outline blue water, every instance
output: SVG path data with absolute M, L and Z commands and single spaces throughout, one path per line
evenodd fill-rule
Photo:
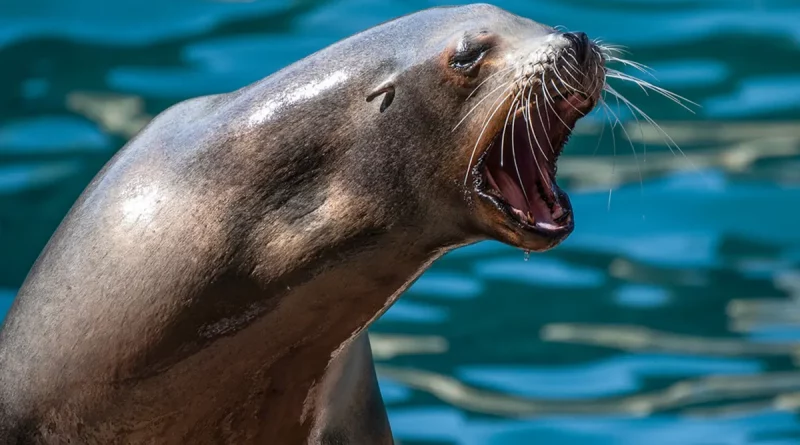
M 800 3 L 796 0 L 507 0 L 495 4 L 551 25 L 562 25 L 629 48 L 631 58 L 653 67 L 659 84 L 698 103 L 693 114 L 654 95 L 646 96 L 630 84 L 616 87 L 663 125 L 688 156 L 672 155 L 659 137 L 643 143 L 635 126 L 626 127 L 635 141 L 636 159 L 619 126 L 601 132 L 590 123 L 605 123 L 606 116 L 599 112 L 588 118 L 563 157 L 560 180 L 571 193 L 577 220 L 574 236 L 554 251 L 524 259 L 523 253 L 490 241 L 453 252 L 434 265 L 372 329 L 382 388 L 397 439 L 402 444 L 786 445 L 800 443 L 800 423 L 787 396 L 800 391 L 800 372 L 793 348 L 800 347 L 800 115 Z M 366 27 L 441 2 L 414 0 L 297 0 L 293 1 L 135 0 L 0 0 L 0 315 L 6 311 L 25 274 L 63 215 L 97 170 L 144 122 L 174 102 L 197 95 L 229 91 L 259 79 L 308 54 Z M 626 125 L 636 123 L 631 112 L 612 105 Z

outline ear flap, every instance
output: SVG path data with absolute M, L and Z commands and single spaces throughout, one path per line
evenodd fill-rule
M 383 83 L 366 97 L 366 101 L 370 102 L 380 95 L 384 95 L 384 98 L 379 109 L 382 114 L 391 104 L 394 98 L 395 92 L 394 80 L 390 80 Z

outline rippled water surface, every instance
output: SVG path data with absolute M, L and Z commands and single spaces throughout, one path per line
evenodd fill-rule
M 402 444 L 548 444 L 783 445 L 800 443 L 800 425 L 795 412 L 800 403 L 800 186 L 800 4 L 795 0 L 520 0 L 496 2 L 509 10 L 552 25 L 561 25 L 628 47 L 631 57 L 652 67 L 660 84 L 700 104 L 694 114 L 627 84 L 616 87 L 659 122 L 687 155 L 673 155 L 653 128 L 639 128 L 629 111 L 616 109 L 623 124 L 600 130 L 607 116 L 599 112 L 582 122 L 561 163 L 559 180 L 570 190 L 578 221 L 574 235 L 557 250 L 525 259 L 521 252 L 490 241 L 459 250 L 436 263 L 372 329 L 375 354 L 394 431 Z M 229 91 L 256 80 L 343 37 L 401 14 L 439 4 L 435 1 L 389 0 L 290 1 L 132 0 L 6 0 L 0 3 L 0 314 L 4 313 L 33 261 L 77 195 L 108 158 L 150 118 L 174 102 L 197 95 Z M 624 132 L 634 141 L 635 158 Z

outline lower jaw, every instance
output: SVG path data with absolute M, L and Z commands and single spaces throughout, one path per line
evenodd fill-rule
M 490 201 L 501 210 L 508 214 L 510 218 L 525 227 L 543 227 L 549 230 L 557 230 L 568 224 L 571 214 L 571 206 L 568 195 L 560 189 L 553 178 L 547 198 L 543 193 L 544 187 L 540 182 L 526 192 L 518 191 L 525 196 L 518 196 L 516 202 L 522 206 L 513 205 L 499 189 L 490 172 L 484 171 L 483 175 L 489 191 L 485 189 L 479 192 L 486 197 L 491 197 Z
M 563 225 L 562 222 L 567 213 L 563 207 L 559 204 L 555 204 L 547 209 L 536 209 L 532 212 L 530 209 L 526 210 L 522 210 L 506 204 L 507 209 L 521 224 L 534 227 L 539 226 L 550 228 L 557 228 Z
M 500 223 L 505 227 L 498 232 L 505 235 L 499 241 L 505 242 L 519 248 L 535 251 L 547 250 L 563 242 L 573 231 L 574 225 L 571 206 L 567 196 L 562 192 L 560 199 L 562 208 L 562 215 L 558 218 L 552 218 L 552 222 L 539 221 L 532 224 L 517 217 L 513 208 L 495 197 L 484 192 L 479 192 L 483 199 L 487 201 L 493 212 L 501 212 L 504 222 Z

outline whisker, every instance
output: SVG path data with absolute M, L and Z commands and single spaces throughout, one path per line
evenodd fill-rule
M 451 131 L 452 132 L 456 130 L 476 109 L 480 106 L 482 102 L 489 98 L 489 96 L 501 88 L 505 86 L 510 85 L 505 89 L 507 90 L 513 85 L 513 81 L 509 81 L 508 83 L 502 84 L 487 94 L 467 112 L 465 116 L 461 119 Z M 501 97 L 505 91 L 500 93 Z
M 609 71 L 614 71 L 611 69 L 607 69 L 606 76 L 608 78 L 614 78 L 622 80 L 629 81 L 628 79 L 624 79 L 616 76 L 615 73 Z M 634 83 L 643 91 L 645 95 L 649 96 L 650 94 L 648 90 L 642 85 L 640 83 L 632 82 Z
M 579 88 L 573 86 L 567 82 L 566 82 L 562 76 L 561 78 L 559 64 L 556 64 L 554 68 L 554 73 L 561 82 L 565 86 L 569 88 L 574 91 L 587 95 L 587 93 Z M 562 57 L 561 60 L 569 66 L 564 70 L 577 84 L 582 86 L 580 81 L 572 74 L 569 68 L 571 65 L 568 60 Z
M 550 107 L 558 119 L 564 126 L 566 129 L 570 130 L 570 127 L 560 116 L 561 113 L 558 113 L 553 105 L 554 104 L 550 104 Z M 551 83 L 557 91 L 557 88 L 551 77 Z
M 517 106 L 514 111 L 513 115 L 511 131 L 512 155 L 514 162 L 515 169 L 518 176 L 520 182 L 520 186 L 523 192 L 526 202 L 529 202 L 522 177 L 518 166 L 518 162 L 516 157 L 515 146 L 515 129 L 517 114 L 519 107 L 520 103 L 517 103 Z M 523 90 L 520 90 L 517 96 L 518 97 L 521 95 Z
M 545 114 L 550 114 L 546 112 L 546 105 L 543 107 L 539 106 L 541 105 L 539 101 L 541 98 L 546 104 L 547 102 L 546 97 L 537 97 L 535 102 L 537 106 L 537 114 L 543 129 L 547 128 L 548 131 L 550 129 L 549 120 L 549 115 L 548 118 L 548 125 L 546 128 L 542 116 L 541 108 L 545 108 Z M 549 138 L 547 138 L 548 145 L 551 149 L 551 153 L 555 151 Z M 544 88 L 541 89 L 544 91 Z
M 607 117 L 611 125 L 611 132 L 610 132 L 612 139 L 612 152 L 615 160 L 616 154 L 616 139 L 614 131 L 616 127 L 616 122 L 612 122 L 610 116 L 610 107 L 605 99 L 603 99 L 602 103 L 607 111 Z M 612 173 L 615 167 L 612 165 Z
M 652 77 L 656 80 L 658 80 L 654 73 L 653 69 L 646 65 L 633 61 L 625 59 L 609 56 L 606 60 L 613 62 L 618 62 L 631 67 L 639 71 Z
M 572 104 L 572 102 L 562 94 L 561 95 L 563 99 L 564 97 L 564 102 L 568 104 L 571 107 L 581 116 L 585 116 L 585 112 L 584 112 L 580 110 Z M 559 116 L 559 120 L 569 129 L 570 127 L 571 126 L 567 125 Z M 556 90 L 558 90 L 552 79 L 551 78 L 551 82 Z M 569 88 L 571 88 L 572 87 L 564 83 L 562 79 L 562 84 L 563 84 Z M 582 93 L 585 94 L 587 93 Z
M 639 166 L 638 158 L 633 142 L 630 137 L 625 127 L 615 112 L 608 107 L 608 111 L 609 111 L 619 125 L 628 141 L 633 153 L 633 154 L 637 167 L 640 185 L 640 188 L 643 192 L 643 179 L 640 164 Z M 621 107 L 619 98 L 616 97 L 618 110 Z M 638 117 L 637 120 L 638 123 Z
M 601 128 L 601 132 L 598 141 L 594 150 L 591 156 L 595 156 L 600 146 L 600 144 L 604 135 L 605 130 L 606 126 L 604 122 Z M 601 98 L 599 103 L 601 104 L 605 101 Z M 605 111 L 604 114 L 605 116 Z
M 465 186 L 467 183 L 476 152 L 481 140 L 493 117 L 509 97 L 501 93 L 492 105 L 497 104 L 497 106 L 490 113 L 487 117 L 473 149 L 471 154 L 464 181 Z M 514 86 L 513 82 L 509 80 L 506 91 Z M 502 100 L 498 103 L 501 98 Z
M 518 98 L 522 92 L 521 89 L 514 98 L 512 103 L 508 111 L 502 131 L 501 142 L 501 151 L 500 166 L 503 167 L 504 163 L 504 145 L 506 132 L 506 128 L 508 128 L 508 122 L 512 112 L 515 111 L 515 107 L 517 103 Z
M 562 58 L 562 59 L 567 65 L 565 71 L 579 86 L 582 83 L 572 74 L 571 67 L 577 73 L 580 71 L 566 59 Z M 587 93 L 571 86 L 565 83 L 563 79 L 558 75 L 559 70 L 558 69 L 558 65 L 556 65 L 556 74 L 562 82 L 567 86 L 581 93 L 588 95 Z M 571 51 L 568 55 L 572 55 Z
M 598 71 L 601 65 L 599 64 L 594 64 L 594 77 L 592 82 L 591 95 L 592 97 L 597 92 L 598 88 L 602 86 L 606 82 L 606 78 L 605 74 L 602 76 L 599 75 Z M 604 66 L 603 66 L 604 74 L 606 69 Z
M 573 65 L 566 60 L 562 58 L 562 60 L 563 60 L 567 63 L 574 69 L 577 74 L 581 71 L 577 68 L 581 65 L 578 61 L 573 51 L 568 51 L 567 54 L 572 58 L 575 63 L 575 65 Z
M 544 71 L 542 71 L 541 82 L 541 88 L 543 92 L 545 104 L 546 104 L 550 101 L 553 100 L 549 95 L 546 89 L 546 84 L 545 75 Z M 549 113 L 546 113 L 546 116 L 548 124 L 548 131 L 551 127 L 551 124 L 549 116 Z M 541 118 L 541 114 L 540 112 L 540 116 Z
M 612 177 L 616 176 L 616 140 L 614 130 L 616 123 L 612 123 L 611 129 L 611 133 L 613 146 L 612 169 Z M 607 211 L 610 211 L 611 203 L 611 199 L 613 188 L 613 181 L 612 184 L 609 188 L 609 193 L 607 207 Z M 610 111 L 610 108 L 604 98 L 601 102 L 604 107 L 604 112 L 608 118 L 610 123 L 610 117 L 606 110 Z
M 601 40 L 597 39 L 599 40 L 595 40 L 595 45 L 600 48 L 603 52 L 611 55 L 615 54 L 629 54 L 625 46 L 605 44 Z
M 693 168 L 697 169 L 697 168 L 673 139 L 651 118 L 639 108 L 607 84 L 604 90 L 617 97 L 636 111 L 649 123 L 661 132 L 664 137 L 668 147 L 674 155 L 674 152 L 670 143 L 673 145 L 690 164 Z
M 539 149 L 545 160 L 549 162 L 549 159 L 546 154 L 541 145 L 536 137 L 535 131 L 533 127 L 533 123 L 530 114 L 530 99 L 533 91 L 532 87 L 528 92 L 528 96 L 527 98 L 529 106 L 528 109 L 528 116 L 527 123 L 528 121 L 530 131 L 533 135 L 534 139 L 536 139 L 537 145 Z M 539 101 L 535 101 L 537 108 L 537 115 L 539 115 L 541 122 L 541 115 L 539 112 Z M 544 124 L 542 121 L 542 128 L 544 128 Z M 548 141 L 549 144 L 549 138 Z
M 643 80 L 633 76 L 627 74 L 613 68 L 606 68 L 606 77 L 610 77 L 613 79 L 617 79 L 627 81 L 636 84 L 645 94 L 649 96 L 650 94 L 647 90 L 644 85 L 646 82 Z M 670 94 L 674 94 L 670 91 L 666 92 Z M 677 98 L 672 98 L 670 99 L 674 100 Z
M 494 73 L 489 76 L 477 86 L 475 88 L 467 97 L 465 101 L 469 100 L 480 88 L 483 85 L 494 77 L 500 74 L 506 73 L 512 70 L 516 67 L 510 66 L 498 71 Z
M 642 138 L 643 151 L 644 155 L 644 160 L 646 163 L 646 153 L 647 145 L 644 141 L 644 135 L 643 126 L 636 113 L 631 107 L 631 106 L 625 103 L 626 106 L 631 113 L 631 114 L 636 121 L 638 127 Z M 620 106 L 620 99 L 616 98 L 617 99 L 618 109 Z M 641 182 L 641 169 L 639 172 L 640 180 Z M 620 123 L 621 127 L 622 125 L 621 121 Z M 630 142 L 630 137 L 628 137 L 628 138 Z M 627 136 L 627 131 L 626 134 Z M 638 162 L 637 165 L 638 167 Z
M 563 85 L 576 91 L 583 94 L 588 96 L 588 94 L 573 87 L 565 82 L 558 74 L 558 68 L 556 68 L 555 71 L 558 78 L 562 83 Z M 584 115 L 587 114 L 577 108 L 571 101 L 567 100 L 566 102 L 577 112 L 582 116 L 586 116 Z M 565 70 L 568 72 L 569 74 L 569 70 Z
M 658 93 L 674 102 L 690 112 L 694 113 L 694 111 L 682 102 L 686 102 L 695 106 L 700 107 L 700 105 L 684 97 L 665 89 L 652 84 L 648 82 L 613 69 L 607 69 L 607 77 L 609 77 L 629 81 L 638 85 L 642 88 L 646 88 Z
M 606 68 L 606 77 L 634 83 L 646 94 L 650 90 L 668 99 L 690 112 L 695 113 L 687 104 L 700 107 L 700 105 L 678 94 L 653 84 L 647 81 L 612 68 Z M 643 134 L 642 125 L 637 116 L 637 113 L 661 133 L 668 148 L 674 154 L 673 145 L 694 168 L 694 166 L 689 159 L 674 140 L 650 117 L 606 82 L 602 90 L 613 95 L 617 101 L 625 104 L 631 112 Z M 606 54 L 606 60 L 610 62 L 618 62 L 636 69 L 655 78 L 651 68 L 643 64 L 614 56 L 612 53 L 615 47 L 607 45 L 599 46 Z M 646 145 L 644 145 L 645 160 L 646 158 Z
M 589 97 L 594 97 L 596 93 L 597 93 L 599 89 L 602 89 L 606 82 L 605 76 L 598 76 L 596 75 L 594 79 L 592 81 L 591 89 L 591 93 L 587 95 L 591 96 Z
M 535 153 L 533 146 L 533 142 L 531 139 L 531 134 L 535 140 L 536 136 L 530 123 L 530 94 L 529 94 L 525 110 L 523 110 L 523 117 L 528 125 L 526 125 L 526 134 L 528 138 L 530 150 L 538 171 L 543 179 L 544 175 L 538 162 L 538 158 Z M 537 139 L 536 144 L 542 154 L 544 155 L 544 152 L 541 147 Z M 544 158 L 549 161 L 546 157 Z

